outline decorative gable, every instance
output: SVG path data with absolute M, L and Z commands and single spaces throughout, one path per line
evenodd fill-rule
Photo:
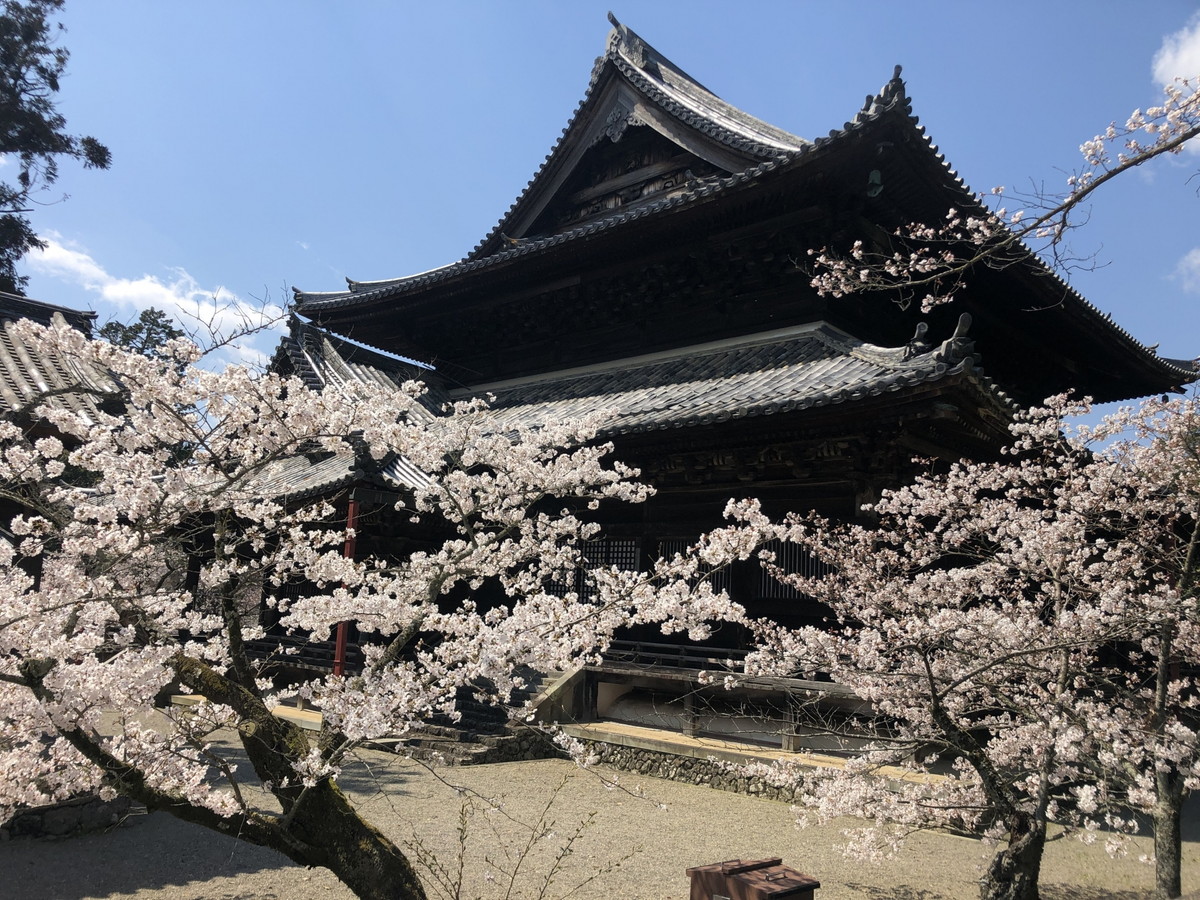
M 549 198 L 529 229 L 529 236 L 543 236 L 568 229 L 588 220 L 649 199 L 658 199 L 680 193 L 697 180 L 726 172 L 712 163 L 685 150 L 639 120 L 635 113 L 618 110 L 614 112 L 607 127 L 581 156 L 578 163 L 553 196 Z
M 610 14 L 613 25 L 604 55 L 597 60 L 585 98 L 550 154 L 505 216 L 467 258 L 480 259 L 528 240 L 554 234 L 587 220 L 646 200 L 659 199 L 705 178 L 744 172 L 769 159 L 784 158 L 805 149 L 809 142 L 759 120 L 725 103 L 673 64 Z

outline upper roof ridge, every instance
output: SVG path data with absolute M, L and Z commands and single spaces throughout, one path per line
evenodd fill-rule
M 619 21 L 610 10 L 606 15 L 613 27 L 608 36 L 606 44 L 606 56 L 611 59 L 621 57 L 640 69 L 665 65 L 686 78 L 691 84 L 718 100 L 718 96 L 691 76 L 684 72 L 629 27 Z M 598 59 L 598 64 L 604 60 Z
M 597 61 L 611 60 L 626 76 L 641 75 L 642 79 L 632 78 L 644 91 L 675 116 L 694 125 L 725 143 L 764 158 L 789 155 L 802 150 L 813 142 L 758 118 L 728 103 L 674 63 L 629 27 L 620 23 L 610 11 L 608 18 L 614 26 L 607 43 L 606 57 Z M 709 120 L 703 123 L 695 121 L 698 116 Z
M 583 112 L 606 96 L 604 89 L 613 74 L 625 81 L 646 104 L 725 148 L 724 155 L 741 161 L 741 170 L 747 170 L 764 161 L 786 159 L 812 146 L 812 142 L 757 118 L 727 103 L 652 46 L 609 12 L 608 17 L 613 26 L 606 41 L 605 53 L 595 61 L 585 94 L 540 166 L 496 224 L 464 259 L 473 260 L 498 252 L 501 232 L 513 230 L 508 225 L 529 202 L 539 184 L 563 164 L 573 137 L 591 121 Z M 615 111 L 633 118 L 633 110 L 621 108 Z M 739 171 L 736 163 L 730 171 Z

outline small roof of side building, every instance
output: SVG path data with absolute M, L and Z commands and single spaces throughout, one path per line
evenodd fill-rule
M 289 318 L 289 331 L 281 340 L 272 363 L 272 368 L 282 374 L 291 374 L 301 379 L 309 389 L 317 391 L 353 382 L 400 390 L 408 382 L 420 382 L 426 387 L 421 406 L 431 415 L 436 415 L 446 399 L 438 378 L 431 366 L 395 355 L 343 337 L 293 315 Z
M 331 333 L 294 315 L 289 318 L 289 329 L 277 349 L 271 366 L 276 372 L 297 376 L 310 390 L 319 391 L 354 382 L 396 390 L 413 381 L 424 383 L 426 389 L 417 408 L 430 420 L 439 414 L 446 397 L 433 370 L 427 365 L 393 355 Z M 312 458 L 298 455 L 279 460 L 257 476 L 254 483 L 268 496 L 298 500 L 363 483 L 370 483 L 394 490 L 415 490 L 427 485 L 430 480 L 425 473 L 402 456 L 393 455 L 378 463 L 362 457 L 348 448 L 335 454 Z
M 31 407 L 44 400 L 90 415 L 99 413 L 102 400 L 97 393 L 110 393 L 114 387 L 106 377 L 85 365 L 81 360 L 43 352 L 12 327 L 20 320 L 30 320 L 44 326 L 60 324 L 77 329 L 90 337 L 96 313 L 72 309 L 0 292 L 0 414 L 28 415 Z
M 430 485 L 430 478 L 402 457 L 394 455 L 378 463 L 364 458 L 348 445 L 338 451 L 310 455 L 295 454 L 273 460 L 249 476 L 241 489 L 253 496 L 264 496 L 287 502 L 301 502 L 320 496 L 326 497 L 358 486 L 366 485 L 389 492 L 408 493 Z

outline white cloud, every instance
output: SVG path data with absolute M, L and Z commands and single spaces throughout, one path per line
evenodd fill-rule
M 1155 81 L 1161 85 L 1168 84 L 1176 78 L 1190 78 L 1200 75 L 1200 13 L 1195 13 L 1183 28 L 1165 37 L 1162 45 L 1153 58 L 1152 69 Z
M 1188 293 L 1195 293 L 1200 294 L 1200 246 L 1188 252 L 1178 263 L 1173 274 L 1173 279 L 1180 283 L 1182 290 Z
M 50 237 L 45 248 L 31 250 L 26 261 L 34 270 L 75 284 L 93 291 L 99 291 L 111 278 L 92 258 L 85 253 L 69 248 Z
M 132 318 L 151 306 L 166 311 L 187 330 L 200 336 L 205 334 L 230 335 L 266 317 L 279 317 L 280 308 L 253 300 L 246 301 L 223 286 L 205 288 L 184 268 L 169 268 L 165 277 L 148 274 L 135 278 L 121 277 L 112 274 L 84 250 L 69 246 L 56 234 L 45 235 L 46 248 L 29 252 L 24 260 L 34 272 L 77 286 L 95 295 L 98 301 L 119 311 L 117 318 Z M 273 331 L 252 335 L 249 339 L 234 341 L 220 354 L 222 361 L 263 364 L 276 338 Z
M 1162 44 L 1154 56 L 1151 65 L 1154 80 L 1159 87 L 1171 84 L 1178 78 L 1192 79 L 1193 88 L 1200 88 L 1195 79 L 1200 79 L 1200 12 L 1196 12 L 1182 28 L 1164 37 Z M 1193 157 L 1200 154 L 1200 140 L 1192 139 L 1184 145 L 1183 151 Z M 1162 101 L 1161 92 L 1155 99 L 1154 104 Z

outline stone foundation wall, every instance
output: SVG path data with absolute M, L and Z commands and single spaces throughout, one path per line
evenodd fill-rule
M 734 766 L 714 760 L 685 757 L 649 750 L 599 742 L 588 742 L 588 746 L 598 755 L 601 762 L 626 771 L 784 802 L 796 802 L 795 789 L 777 787 L 759 777 L 740 774 Z
M 561 751 L 542 733 L 534 729 L 519 729 L 515 733 L 491 740 L 487 750 L 473 755 L 463 762 L 470 764 L 479 764 L 541 759 L 562 756 Z
M 126 797 L 117 797 L 107 802 L 94 795 L 86 795 L 56 804 L 21 810 L 0 828 L 0 840 L 23 836 L 34 837 L 62 837 L 111 827 L 118 824 L 129 812 L 132 802 Z
M 776 786 L 760 777 L 742 774 L 736 766 L 715 760 L 694 758 L 597 741 L 583 741 L 596 754 L 600 762 L 622 770 L 784 802 L 796 802 L 795 789 Z M 546 735 L 535 729 L 521 729 L 512 734 L 488 738 L 484 749 L 479 749 L 455 758 L 445 757 L 450 764 L 473 765 L 564 757 L 563 751 Z M 391 747 L 393 751 L 403 752 L 397 747 Z

